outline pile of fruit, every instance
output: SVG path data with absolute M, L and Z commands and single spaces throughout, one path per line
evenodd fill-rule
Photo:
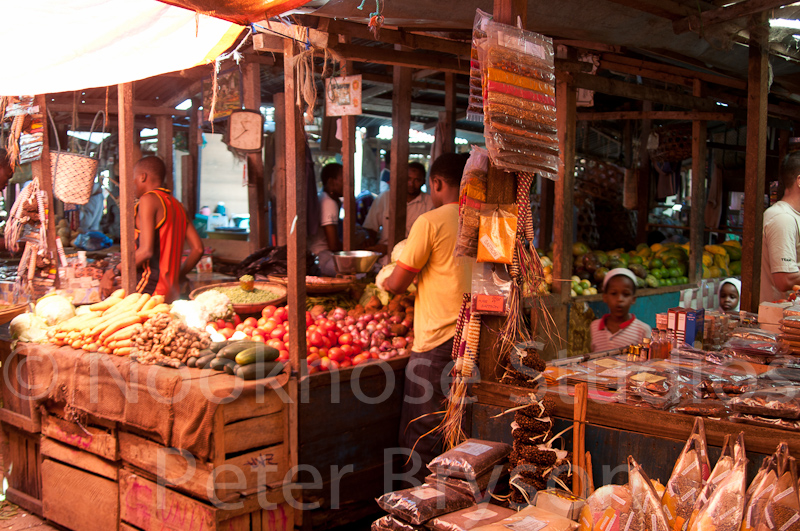
M 187 362 L 187 366 L 192 367 L 222 371 L 246 380 L 251 380 L 275 376 L 282 372 L 284 367 L 283 362 L 278 361 L 279 351 L 261 342 L 249 340 L 241 340 L 239 341 L 228 341 L 212 343 L 207 350 L 202 350 L 199 357 L 190 357 Z
M 573 275 L 571 279 L 572 296 L 576 296 L 596 294 L 609 270 L 622 267 L 630 269 L 637 277 L 637 288 L 652 288 L 688 284 L 689 244 L 672 243 L 647 245 L 642 243 L 634 250 L 626 252 L 623 248 L 610 251 L 592 251 L 584 243 L 578 242 L 573 245 Z M 706 245 L 702 257 L 704 279 L 737 276 L 741 274 L 741 242 L 729 240 L 720 245 Z M 553 286 L 552 252 L 546 253 L 541 252 L 547 286 Z
M 327 312 L 311 310 L 306 312 L 307 362 L 310 374 L 359 365 L 375 359 L 385 360 L 407 353 L 413 341 L 413 310 L 414 296 L 408 295 L 397 296 L 384 306 L 372 300 L 366 307 L 359 305 L 349 311 L 338 307 Z M 276 361 L 285 362 L 289 359 L 289 335 L 288 312 L 286 307 L 266 306 L 262 312 L 261 318 L 249 317 L 243 320 L 235 315 L 231 321 L 219 320 L 209 324 L 209 330 L 220 335 L 217 339 L 243 339 L 266 345 L 277 351 Z

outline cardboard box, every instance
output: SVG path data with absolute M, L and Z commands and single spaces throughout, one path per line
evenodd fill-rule
M 573 520 L 577 520 L 583 507 L 585 504 L 585 500 L 560 489 L 548 489 L 543 491 L 538 491 L 534 503 L 536 507 L 564 517 Z

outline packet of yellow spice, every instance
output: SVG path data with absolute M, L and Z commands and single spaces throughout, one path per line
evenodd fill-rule
M 517 228 L 517 220 L 518 210 L 515 204 L 504 205 L 500 204 L 485 204 L 481 207 L 477 261 L 484 262 L 512 264 Z

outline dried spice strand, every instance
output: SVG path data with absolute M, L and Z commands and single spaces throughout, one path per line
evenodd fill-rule
M 486 91 L 485 100 L 491 93 L 500 93 L 515 96 L 524 100 L 536 102 L 546 105 L 555 106 L 555 100 L 554 96 L 548 94 L 522 87 L 520 87 L 494 80 L 485 82 Z
M 501 47 L 497 47 L 491 46 L 487 52 L 486 56 L 488 65 L 503 65 L 507 64 L 514 68 L 519 68 L 520 72 L 515 73 L 527 72 L 528 77 L 536 77 L 540 75 L 549 76 L 554 80 L 555 78 L 554 74 L 555 70 L 554 64 L 549 63 L 534 56 L 523 54 Z
M 511 109 L 504 105 L 495 103 L 488 102 L 483 110 L 487 111 L 487 107 L 491 107 L 493 112 L 492 123 L 500 123 L 548 134 L 557 134 L 555 120 L 551 121 L 550 118 L 542 115 L 537 115 L 531 119 L 520 116 L 513 116 L 504 112 Z M 516 112 L 517 115 L 523 115 L 519 112 Z

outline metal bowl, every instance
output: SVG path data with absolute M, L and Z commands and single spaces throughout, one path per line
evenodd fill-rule
M 336 271 L 340 274 L 348 274 L 365 273 L 369 271 L 381 255 L 377 253 L 369 251 L 344 251 L 333 253 Z

